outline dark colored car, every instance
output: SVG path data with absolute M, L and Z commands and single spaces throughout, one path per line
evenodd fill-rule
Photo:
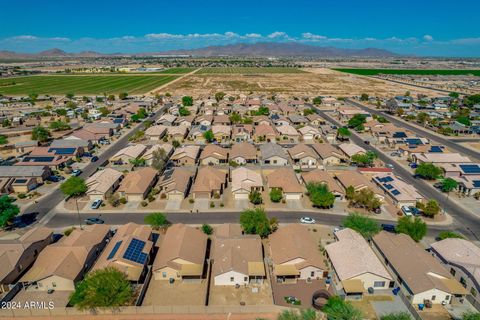
M 381 224 L 382 229 L 388 232 L 395 232 L 395 225 L 391 224 Z
M 65 179 L 63 176 L 59 176 L 53 175 L 49 177 L 48 176 L 47 180 L 53 182 L 57 182 L 61 181 Z
M 7 230 L 11 230 L 19 228 L 23 228 L 28 226 L 32 224 L 36 221 L 36 217 L 38 213 L 39 212 L 33 212 L 31 213 L 27 213 L 14 217 L 12 221 L 4 228 Z
M 104 224 L 104 220 L 103 220 L 99 218 L 91 217 L 93 218 L 89 218 L 85 219 L 85 223 L 88 225 L 99 224 Z
M 95 162 L 99 160 L 99 157 L 98 156 L 94 156 L 91 158 L 91 162 Z

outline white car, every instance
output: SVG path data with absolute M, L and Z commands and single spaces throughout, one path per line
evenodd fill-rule
M 402 212 L 406 215 L 404 216 L 412 216 L 412 210 L 407 206 L 402 206 L 401 208 Z
M 306 224 L 315 224 L 316 222 L 313 218 L 309 217 L 302 217 L 300 220 L 301 223 Z

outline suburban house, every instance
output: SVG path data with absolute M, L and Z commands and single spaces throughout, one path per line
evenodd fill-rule
M 318 129 L 307 125 L 298 129 L 302 137 L 304 142 L 308 143 L 312 143 L 318 138 L 321 136 L 321 132 Z
M 298 144 L 293 147 L 288 149 L 287 149 L 290 156 L 292 160 L 293 166 L 299 168 L 317 168 L 318 155 L 313 149 L 308 146 L 304 144 Z
M 168 127 L 167 128 L 167 135 L 170 139 L 179 141 L 183 141 L 183 140 L 186 136 L 189 129 L 188 127 L 182 126 L 170 126 Z
M 51 169 L 47 166 L 0 166 L 0 179 L 5 180 L 10 180 L 12 181 L 16 179 L 34 179 L 37 185 L 42 184 L 51 174 Z
M 306 118 L 308 119 L 308 123 L 312 125 L 317 126 L 324 125 L 326 122 L 321 116 L 315 113 L 313 114 L 307 115 Z
M 194 119 L 195 126 L 196 125 L 198 125 L 211 126 L 213 121 L 213 116 L 209 115 L 201 115 Z
M 269 236 L 270 251 L 273 267 L 273 274 L 276 282 L 284 282 L 289 283 L 301 280 L 307 281 L 325 278 L 328 274 L 328 270 L 316 243 L 308 230 L 306 226 L 298 224 L 290 224 L 280 228 Z
M 256 147 L 251 144 L 247 142 L 241 142 L 243 143 L 238 143 L 233 145 L 229 156 L 230 161 L 234 161 L 238 164 L 256 163 L 257 161 L 257 151 Z
M 189 128 L 192 126 L 195 116 L 193 115 L 187 115 L 189 116 L 184 116 L 180 117 L 175 120 L 175 125 L 182 126 Z
M 227 184 L 227 173 L 209 166 L 199 168 L 198 172 L 192 187 L 191 193 L 193 198 L 204 198 L 208 199 L 213 198 L 219 198 L 222 194 Z
M 263 191 L 263 183 L 261 174 L 253 170 L 248 169 L 244 167 L 240 167 L 235 169 L 231 171 L 231 190 L 236 200 L 241 199 L 248 199 L 250 192 L 255 190 L 260 192 Z
M 93 148 L 93 144 L 90 141 L 78 139 L 56 139 L 51 142 L 50 147 L 55 148 L 82 148 L 85 150 L 89 150 Z M 38 145 L 38 141 L 34 141 L 37 143 Z
M 276 127 L 277 131 L 280 136 L 280 141 L 289 142 L 298 142 L 299 140 L 300 135 L 294 127 L 290 125 L 281 125 Z
M 224 115 L 215 115 L 213 119 L 213 125 L 223 125 L 230 126 L 230 120 L 228 116 Z
M 167 114 L 163 114 L 156 122 L 156 124 L 162 125 L 169 126 L 173 125 L 177 117 L 175 115 L 166 113 Z
M 254 116 L 252 117 L 252 121 L 255 126 L 261 125 L 270 124 L 270 120 L 267 116 L 263 115 L 259 115 L 261 116 Z
M 167 127 L 163 125 L 155 125 L 150 127 L 145 130 L 145 136 L 149 138 L 151 140 L 158 140 L 162 139 L 165 135 L 167 131 Z
M 260 124 L 262 125 L 255 126 L 254 129 L 254 134 L 253 136 L 255 141 L 260 142 L 270 142 L 275 141 L 277 137 L 277 133 L 274 127 L 273 127 L 269 124 Z
M 78 149 L 78 150 L 73 148 L 69 148 L 65 149 L 61 148 L 59 149 L 47 147 L 35 147 L 29 155 L 23 157 L 22 160 L 14 164 L 14 166 L 19 166 L 23 167 L 32 166 L 46 166 L 57 169 L 61 168 L 69 164 L 73 161 L 72 158 L 74 155 L 83 153 L 83 149 Z
M 203 150 L 200 156 L 200 163 L 203 165 L 215 165 L 224 164 L 228 163 L 228 155 L 229 149 L 221 147 L 217 145 L 212 144 L 208 144 Z
M 311 146 L 320 157 L 320 161 L 324 167 L 329 166 L 335 166 L 340 165 L 345 158 L 342 152 L 329 143 L 316 143 Z
M 334 233 L 335 237 L 337 241 L 326 246 L 325 248 L 334 272 L 333 279 L 338 291 L 342 289 L 346 295 L 361 295 L 366 292 L 371 288 L 375 290 L 381 290 L 393 288 L 394 282 L 392 277 L 373 251 L 367 241 L 357 232 L 349 228 L 345 228 Z
M 260 145 L 261 163 L 264 165 L 283 166 L 288 165 L 289 161 L 288 155 L 285 149 L 279 145 L 275 143 L 268 142 L 264 144 Z
M 363 148 L 353 143 L 343 143 L 337 146 L 349 159 L 353 158 L 351 157 L 358 154 L 366 154 L 366 150 Z
M 354 171 L 341 172 L 343 173 L 336 174 L 336 177 L 340 184 L 345 190 L 349 187 L 352 186 L 356 192 L 367 188 L 373 191 L 376 197 L 382 201 L 384 200 L 384 193 L 364 175 L 358 172 Z
M 188 140 L 193 140 L 197 142 L 198 143 L 202 143 L 202 144 L 206 142 L 206 140 L 204 136 L 205 132 L 209 131 L 211 128 L 210 126 L 200 125 L 195 125 L 197 126 L 193 126 L 190 131 L 188 136 Z
M 121 183 L 118 189 L 119 194 L 121 197 L 125 197 L 128 201 L 141 201 L 145 199 L 150 191 L 156 183 L 158 178 L 158 172 L 155 168 L 145 167 L 132 172 L 128 173 Z
M 171 281 L 171 279 L 178 280 L 189 279 L 202 279 L 206 265 L 206 255 L 208 236 L 198 229 L 182 224 L 174 224 L 167 229 L 166 234 L 162 238 L 158 253 L 153 263 L 153 276 L 155 280 L 164 280 Z
M 282 190 L 283 195 L 286 200 L 299 200 L 303 195 L 303 189 L 299 182 L 294 171 L 291 168 L 283 167 L 273 171 L 266 176 L 267 183 L 269 190 L 276 188 Z
M 192 179 L 194 175 L 193 171 L 183 168 L 173 168 L 175 169 L 166 170 L 160 178 L 157 185 L 160 189 L 161 196 L 168 200 L 182 200 L 186 197 L 191 186 Z
M 215 235 L 213 239 L 211 252 L 212 268 L 211 274 L 214 286 L 226 286 L 247 285 L 251 283 L 262 283 L 266 274 L 263 258 L 262 241 L 258 235 L 242 235 L 238 228 L 229 228 L 228 225 L 222 225 L 216 229 Z M 217 233 L 217 229 L 228 228 L 227 232 L 221 230 Z
M 103 269 L 107 267 L 113 267 L 126 274 L 128 279 L 133 282 L 138 282 L 146 275 L 147 271 L 146 267 L 149 261 L 153 246 L 152 237 L 152 229 L 148 226 L 131 223 L 120 226 L 95 264 L 93 270 Z
M 417 202 L 423 201 L 423 198 L 418 192 L 414 186 L 407 183 L 391 173 L 376 174 L 372 179 L 377 185 L 392 200 L 393 204 L 400 208 L 400 207 L 405 206 L 415 206 Z
M 116 164 L 118 163 L 121 164 L 128 164 L 130 160 L 134 160 L 140 157 L 146 150 L 146 146 L 142 144 L 133 144 L 135 145 L 130 145 L 118 151 L 115 155 L 110 158 L 110 161 Z
M 115 189 L 119 186 L 120 182 L 123 177 L 122 173 L 114 169 L 109 168 L 105 168 L 96 172 L 85 181 L 88 188 L 86 195 L 92 200 L 100 199 L 104 200 L 115 191 Z
M 213 125 L 211 129 L 214 136 L 215 140 L 219 142 L 223 141 L 227 141 L 230 139 L 231 133 L 231 126 L 229 125 Z
M 154 145 L 145 152 L 142 156 L 142 157 L 145 161 L 146 165 L 151 166 L 153 161 L 154 155 L 155 152 L 161 150 L 161 149 L 165 152 L 165 156 L 167 160 L 172 154 L 174 150 L 172 145 L 168 143 L 163 143 L 161 144 L 156 144 Z
M 372 241 L 374 250 L 381 259 L 396 280 L 396 284 L 400 287 L 407 299 L 413 304 L 423 303 L 427 300 L 434 304 L 451 303 L 457 298 L 464 297 L 467 293 L 466 289 L 429 253 L 406 234 L 395 234 L 384 231 L 382 231 L 373 237 Z
M 332 175 L 328 172 L 320 169 L 316 169 L 306 172 L 302 172 L 301 175 L 303 182 L 307 185 L 310 183 L 318 183 L 327 185 L 329 191 L 333 193 L 338 199 L 343 199 L 345 195 L 345 192 L 343 188 L 339 186 L 339 185 L 335 180 Z
M 198 146 L 187 145 L 187 146 L 180 147 L 176 149 L 170 159 L 173 163 L 177 166 L 187 165 L 192 166 L 196 164 L 198 156 L 200 151 L 200 147 Z
M 305 117 L 300 115 L 294 114 L 289 116 L 288 117 L 289 120 L 293 125 L 298 126 L 305 125 L 309 123 L 309 120 Z
M 233 126 L 232 131 L 232 140 L 238 143 L 239 142 L 243 142 L 248 141 L 252 139 L 253 133 L 254 130 L 252 125 L 248 124 L 238 124 Z
M 8 292 L 10 290 L 9 285 L 15 284 L 19 277 L 32 265 L 39 254 L 46 246 L 53 242 L 53 232 L 51 229 L 43 227 L 35 227 L 16 239 L 0 239 L 0 293 Z
M 431 244 L 430 251 L 450 273 L 471 295 L 477 302 L 480 302 L 480 248 L 473 243 L 464 239 L 448 238 Z
M 100 225 L 96 225 L 86 226 L 82 229 L 74 229 L 70 235 L 62 237 L 59 241 L 46 247 L 39 255 L 33 265 L 28 271 L 19 281 L 28 284 L 30 288 L 34 288 L 38 291 L 58 290 L 59 291 L 75 291 L 75 284 L 81 280 L 86 272 L 91 268 L 98 256 L 107 243 L 108 238 L 110 234 L 110 227 L 106 225 Z
M 413 162 L 420 163 L 431 163 L 435 165 L 450 164 L 464 164 L 472 162 L 469 158 L 458 153 L 440 153 L 434 152 L 436 153 L 415 153 L 411 155 Z

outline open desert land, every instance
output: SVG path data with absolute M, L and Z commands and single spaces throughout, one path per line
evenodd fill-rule
M 394 84 L 378 79 L 345 73 L 323 68 L 312 68 L 300 69 L 286 68 L 285 72 L 274 73 L 268 68 L 256 69 L 256 73 L 237 73 L 233 70 L 228 73 L 223 70 L 215 72 L 209 68 L 207 71 L 201 70 L 165 87 L 165 91 L 181 95 L 206 95 L 221 91 L 232 94 L 255 92 L 262 93 L 281 93 L 297 95 L 322 95 L 339 97 L 366 94 L 387 97 L 404 94 L 407 90 L 414 94 L 421 93 L 433 96 L 439 93 L 427 89 L 417 88 L 406 85 Z M 300 71 L 292 72 L 291 69 Z

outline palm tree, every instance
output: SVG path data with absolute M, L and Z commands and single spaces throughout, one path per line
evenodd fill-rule
M 83 178 L 77 177 L 71 177 L 64 182 L 64 183 L 60 185 L 60 189 L 64 195 L 68 198 L 73 197 L 76 203 L 77 214 L 79 221 L 80 228 L 82 229 L 82 225 L 78 205 L 78 198 L 82 196 L 87 192 L 88 188 Z

